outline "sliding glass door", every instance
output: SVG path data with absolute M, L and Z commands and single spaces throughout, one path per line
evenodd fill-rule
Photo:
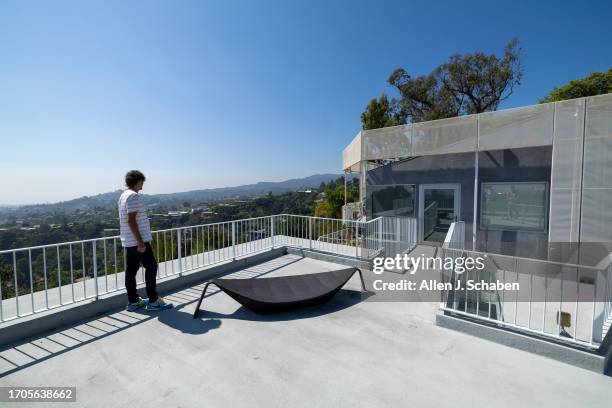
M 452 222 L 459 219 L 460 209 L 460 184 L 425 184 L 420 186 L 419 193 L 419 224 L 421 240 L 431 242 L 442 243 Z

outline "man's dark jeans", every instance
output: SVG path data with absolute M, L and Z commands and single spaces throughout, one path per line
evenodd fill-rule
M 139 297 L 137 290 L 136 276 L 141 264 L 145 269 L 146 292 L 150 303 L 157 301 L 158 297 L 156 290 L 156 278 L 158 267 L 157 262 L 153 254 L 152 248 L 150 244 L 146 243 L 146 250 L 142 253 L 137 250 L 137 246 L 131 247 L 126 247 L 127 260 L 126 261 L 125 285 L 129 301 L 133 303 L 138 301 Z

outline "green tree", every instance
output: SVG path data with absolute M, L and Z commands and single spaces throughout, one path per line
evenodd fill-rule
M 610 69 L 606 72 L 595 72 L 581 79 L 573 80 L 562 86 L 555 88 L 544 98 L 538 102 L 541 103 L 553 102 L 576 98 L 612 93 L 612 69 Z
M 314 216 L 319 217 L 342 218 L 342 207 L 344 204 L 344 177 L 340 177 L 339 179 L 331 181 L 320 190 L 324 192 L 326 197 L 324 201 L 317 202 L 314 209 Z M 358 195 L 358 179 L 353 179 L 347 183 L 347 202 L 351 202 L 355 200 Z
M 391 103 L 386 95 L 382 94 L 379 98 L 372 98 L 368 104 L 365 111 L 361 115 L 362 126 L 364 130 L 374 129 L 391 126 L 399 125 L 400 123 L 395 113 Z
M 394 114 L 400 123 L 415 122 L 431 120 L 496 110 L 500 102 L 506 99 L 512 94 L 514 87 L 520 84 L 523 73 L 521 62 L 522 51 L 516 38 L 506 45 L 503 56 L 499 57 L 494 54 L 488 55 L 482 52 L 452 55 L 449 61 L 437 67 L 429 74 L 414 78 L 402 68 L 396 69 L 388 79 L 389 84 L 396 88 L 401 98 L 390 103 L 394 108 Z
M 336 211 L 337 213 L 337 209 L 333 208 L 332 204 L 326 200 L 316 203 L 314 211 L 314 216 L 316 217 L 333 218 L 337 218 Z

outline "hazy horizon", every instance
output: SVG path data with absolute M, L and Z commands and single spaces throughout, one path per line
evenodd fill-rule
M 144 191 L 151 194 L 239 185 L 301 177 L 306 174 L 341 173 L 342 150 L 361 128 L 360 115 L 369 101 L 383 92 L 397 96 L 386 80 L 394 68 L 403 67 L 412 75 L 427 74 L 453 54 L 479 51 L 500 54 L 510 39 L 517 36 L 524 51 L 525 76 L 510 98 L 501 104 L 500 109 L 534 104 L 554 87 L 612 66 L 610 2 L 597 1 L 590 5 L 518 1 L 501 11 L 496 3 L 487 1 L 410 3 L 392 0 L 373 3 L 349 1 L 210 1 L 152 2 L 90 1 L 27 2 L 8 0 L 0 3 L 0 90 L 0 204 L 55 202 L 122 188 L 125 171 L 136 168 L 148 175 Z
M 335 175 L 336 173 L 319 173 L 301 177 L 284 178 L 277 180 L 260 180 L 256 182 L 224 186 L 212 187 L 199 187 L 186 190 L 164 191 L 152 192 L 154 191 L 148 191 L 148 178 L 141 193 L 143 194 L 151 195 L 166 194 L 170 194 L 183 193 L 191 191 L 229 188 L 235 188 L 247 185 L 255 185 L 259 183 L 277 183 L 284 182 L 296 179 L 300 179 L 322 175 Z M 126 186 L 121 186 L 121 187 L 110 190 L 96 192 L 89 194 L 83 194 L 79 196 L 74 196 L 54 201 L 38 202 L 14 203 L 0 202 L 0 207 L 14 207 L 34 205 L 38 205 L 53 204 L 68 201 L 85 197 L 90 197 L 102 194 L 111 193 L 120 190 L 124 190 Z M 337 173 L 340 177 L 343 174 Z

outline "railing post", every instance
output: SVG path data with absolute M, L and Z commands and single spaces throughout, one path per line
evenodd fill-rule
M 99 293 L 98 288 L 97 257 L 97 251 L 96 240 L 92 241 L 93 264 L 93 271 L 94 285 L 95 299 L 98 300 Z
M 271 233 L 272 249 L 274 249 L 275 243 L 275 237 L 274 220 L 274 215 L 273 215 L 270 217 L 271 227 L 270 229 Z
M 359 258 L 358 245 L 358 221 L 352 221 L 355 222 L 355 257 L 358 258 Z
M 232 229 L 232 259 L 235 260 L 236 256 L 236 250 L 235 241 L 236 237 L 235 230 L 235 221 L 232 221 L 232 225 L 231 223 Z
M 182 276 L 183 269 L 182 266 L 182 231 L 180 227 L 177 231 L 177 241 L 178 249 L 177 253 L 178 257 L 179 275 L 180 276 Z
M 378 232 L 377 237 L 378 235 L 377 244 L 378 244 L 376 249 L 377 251 L 381 249 L 383 245 L 382 243 L 383 241 L 383 218 L 379 218 L 378 223 Z
M 309 229 L 308 234 L 309 232 L 309 249 L 312 250 L 312 217 L 309 216 L 308 218 L 309 222 Z
M 16 309 L 16 313 L 17 317 L 20 317 L 19 298 L 19 290 L 18 281 L 17 268 L 16 257 L 16 253 L 14 250 L 12 253 L 13 262 L 14 284 L 15 297 Z
M 398 216 L 396 219 L 396 240 L 398 243 L 401 242 L 401 230 L 400 219 Z

